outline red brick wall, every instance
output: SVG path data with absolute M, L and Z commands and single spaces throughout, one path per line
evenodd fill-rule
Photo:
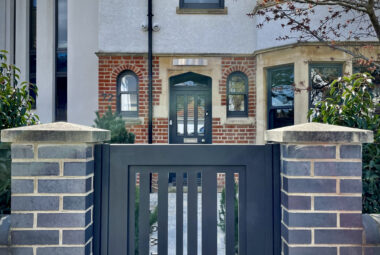
M 229 74 L 238 71 L 245 73 L 248 78 L 248 116 L 254 118 L 256 115 L 255 111 L 256 107 L 256 87 L 255 83 L 256 77 L 256 57 L 224 57 L 222 60 L 222 78 L 219 83 L 219 92 L 221 95 L 221 105 L 227 107 L 227 81 Z M 219 118 L 213 118 L 213 143 L 238 143 L 242 144 L 247 143 L 255 143 L 256 135 L 256 126 L 251 124 L 226 124 L 222 125 Z
M 99 58 L 99 96 L 98 101 L 100 114 L 103 114 L 107 110 L 108 106 L 111 106 L 112 110 L 116 112 L 117 78 L 120 73 L 126 70 L 131 70 L 138 76 L 139 82 L 139 117 L 144 119 L 144 124 L 136 125 L 128 125 L 125 127 L 136 135 L 136 143 L 148 143 L 148 64 L 147 57 L 142 55 L 126 56 L 116 56 L 118 55 L 105 56 L 101 55 Z M 159 78 L 159 62 L 158 57 L 154 57 L 153 62 L 153 105 L 159 105 L 159 99 L 162 92 L 161 80 Z M 168 142 L 166 134 L 166 141 L 164 135 L 157 135 L 153 137 L 153 142 L 156 143 Z M 153 129 L 156 126 L 160 126 L 159 131 L 163 132 L 161 126 L 164 120 L 153 118 Z
M 113 111 L 116 111 L 117 82 L 117 78 L 120 73 L 126 70 L 131 70 L 139 77 L 139 118 L 144 119 L 143 124 L 129 124 L 125 127 L 136 135 L 136 143 L 148 143 L 148 63 L 146 55 L 121 56 L 113 55 L 99 55 L 99 110 L 100 114 L 104 113 L 110 105 Z M 229 74 L 236 71 L 240 71 L 246 74 L 248 78 L 249 87 L 248 96 L 248 113 L 249 117 L 255 117 L 256 99 L 255 74 L 256 70 L 256 64 L 255 57 L 222 57 L 222 78 L 219 82 L 219 92 L 221 95 L 221 102 L 214 102 L 214 104 L 220 103 L 221 105 L 226 106 L 226 83 Z M 221 124 L 220 118 L 213 118 L 213 127 L 212 131 L 213 135 L 213 143 L 255 143 L 256 133 L 256 129 L 255 125 Z M 153 118 L 153 143 L 168 143 L 168 118 Z M 153 105 L 159 105 L 162 91 L 162 82 L 159 78 L 159 57 L 154 57 L 153 64 Z

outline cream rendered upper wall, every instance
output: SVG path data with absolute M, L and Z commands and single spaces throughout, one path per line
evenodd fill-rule
M 154 53 L 214 53 L 237 54 L 250 54 L 254 52 L 255 48 L 255 20 L 245 15 L 251 11 L 255 3 L 253 0 L 225 0 L 225 5 L 228 9 L 228 15 L 218 14 L 177 14 L 176 9 L 179 5 L 179 0 L 153 0 L 153 22 L 160 26 L 160 32 L 153 32 L 153 47 Z M 147 23 L 147 6 L 148 0 L 100 0 L 99 9 L 99 51 L 104 52 L 119 52 L 142 53 L 147 52 L 147 41 L 148 33 L 143 31 L 140 26 L 144 23 Z

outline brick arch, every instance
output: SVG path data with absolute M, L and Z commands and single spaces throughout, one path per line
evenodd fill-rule
M 246 67 L 245 66 L 235 65 L 237 66 L 232 66 L 225 70 L 224 71 L 222 75 L 222 80 L 227 80 L 229 75 L 234 72 L 240 71 L 246 75 L 247 75 L 249 81 L 248 81 L 250 84 L 250 80 L 253 79 L 254 79 L 254 73 Z
M 143 77 L 143 72 L 138 67 L 134 65 L 129 65 L 129 64 L 127 65 L 120 65 L 116 67 L 112 70 L 111 76 L 111 80 L 115 82 L 115 86 L 116 84 L 117 78 L 120 74 L 121 72 L 129 70 L 130 71 L 134 72 L 138 77 L 140 82 L 142 81 Z

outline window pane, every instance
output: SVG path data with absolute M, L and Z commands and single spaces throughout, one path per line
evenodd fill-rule
M 135 76 L 128 74 L 129 75 L 124 75 L 121 79 L 121 84 L 120 88 L 122 92 L 132 92 L 137 91 L 137 81 Z
M 135 94 L 122 94 L 121 97 L 121 111 L 137 111 L 137 95 Z
M 37 0 L 31 0 L 30 11 L 30 50 L 36 50 L 36 38 L 37 34 L 36 25 L 36 18 L 37 4 Z
M 229 111 L 245 111 L 245 102 L 244 95 L 229 95 L 229 102 L 228 107 Z
M 270 124 L 269 129 L 276 128 L 278 128 L 293 125 L 294 123 L 294 113 L 293 109 L 274 109 L 270 111 Z
M 246 91 L 246 80 L 240 75 L 234 75 L 232 74 L 229 80 L 229 92 L 238 92 L 245 93 Z
M 57 31 L 58 29 L 57 40 L 58 40 L 57 45 L 58 48 L 67 48 L 67 0 L 58 0 L 58 4 L 57 11 L 58 9 L 57 18 Z
M 184 3 L 219 3 L 220 0 L 184 0 Z
M 310 76 L 309 74 L 311 85 L 311 105 L 314 106 L 319 102 L 325 98 L 328 89 L 333 81 L 342 75 L 342 66 L 338 66 L 336 65 L 332 66 L 326 65 L 312 65 L 310 69 Z
M 184 133 L 184 96 L 177 96 L 177 106 L 176 104 L 177 110 L 176 108 L 177 114 L 177 135 L 183 135 Z
M 188 96 L 187 109 L 187 135 L 194 135 L 195 130 L 194 125 L 194 96 Z
M 283 68 L 270 71 L 270 77 L 271 77 L 269 85 L 271 89 L 271 100 L 272 106 L 292 106 L 294 102 L 294 90 L 293 86 L 294 80 L 294 75 L 293 68 L 292 67 L 288 68 Z
M 59 72 L 67 72 L 67 52 L 58 52 L 57 55 L 57 62 L 56 71 Z
M 203 135 L 204 133 L 205 115 L 205 97 L 203 96 L 199 96 L 198 99 L 198 108 L 197 106 L 198 114 L 198 124 L 197 128 L 198 128 L 197 132 L 199 135 Z

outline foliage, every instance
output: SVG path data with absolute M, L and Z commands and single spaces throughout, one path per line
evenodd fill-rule
M 136 187 L 135 192 L 135 254 L 138 255 L 139 253 L 139 215 L 140 195 L 140 191 L 139 187 Z M 158 220 L 158 207 L 155 207 L 155 208 L 152 213 L 151 211 L 149 216 L 150 232 L 152 233 L 154 229 L 153 230 L 153 226 Z
M 113 143 L 134 143 L 135 139 L 135 135 L 132 133 L 127 131 L 125 127 L 125 122 L 121 117 L 121 116 L 116 113 L 113 113 L 111 107 L 108 107 L 108 110 L 103 114 L 105 115 L 100 116 L 99 112 L 96 112 L 95 127 L 110 130 L 111 132 L 111 138 L 110 142 Z
M 363 213 L 380 213 L 380 117 L 375 112 L 376 107 L 379 106 L 378 99 L 373 98 L 374 85 L 372 82 L 373 77 L 368 74 L 355 74 L 350 77 L 343 77 L 333 82 L 327 94 L 327 98 L 316 105 L 315 109 L 309 111 L 309 117 L 312 116 L 314 122 L 320 122 L 356 128 L 372 130 L 374 133 L 375 142 L 372 144 L 363 144 Z
M 226 197 L 225 199 L 226 193 L 225 188 L 223 188 L 221 195 L 221 197 L 219 209 L 218 213 L 219 221 L 218 225 L 225 234 L 226 230 Z M 234 187 L 234 205 L 235 225 L 235 254 L 238 254 L 238 246 L 239 248 L 238 241 L 238 232 L 239 234 L 238 217 L 239 213 L 238 206 L 239 202 L 238 197 L 238 186 L 235 182 Z
M 380 41 L 380 20 L 378 16 L 380 8 L 380 1 L 372 0 L 296 0 L 292 1 L 280 0 L 260 0 L 250 15 L 259 17 L 257 28 L 261 28 L 266 24 L 271 23 L 275 23 L 279 24 L 281 28 L 291 31 L 283 36 L 278 36 L 278 40 L 296 39 L 299 41 L 318 41 L 332 48 L 340 50 L 364 61 L 369 65 L 380 66 L 372 61 L 374 60 L 362 55 L 359 50 L 337 45 L 334 41 L 339 40 L 343 41 L 362 40 L 370 41 L 376 38 Z M 326 6 L 326 12 L 321 8 Z
M 36 124 L 38 123 L 38 116 L 33 114 L 31 111 L 34 99 L 28 95 L 32 89 L 37 96 L 37 90 L 36 86 L 27 82 L 23 82 L 19 84 L 20 69 L 13 65 L 7 64 L 7 52 L 0 49 L 0 130 L 10 128 Z M 10 188 L 11 182 L 10 178 L 11 164 L 11 160 L 10 145 L 5 143 L 0 143 L 0 214 L 10 214 Z
M 34 99 L 29 96 L 29 89 L 33 89 L 37 95 L 37 90 L 36 86 L 27 82 L 23 82 L 19 85 L 19 79 L 20 69 L 13 65 L 7 64 L 6 51 L 0 51 L 0 130 L 8 128 L 37 124 L 39 119 L 38 116 L 31 112 Z

